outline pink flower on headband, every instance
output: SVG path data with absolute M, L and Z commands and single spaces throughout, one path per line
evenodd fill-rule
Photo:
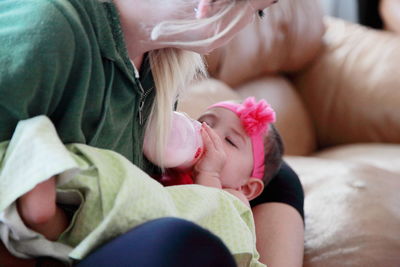
M 275 112 L 271 107 L 265 100 L 261 100 L 257 103 L 255 97 L 248 97 L 237 109 L 237 113 L 242 122 L 243 125 L 248 135 L 251 136 L 257 135 L 266 131 L 269 124 L 275 122 Z

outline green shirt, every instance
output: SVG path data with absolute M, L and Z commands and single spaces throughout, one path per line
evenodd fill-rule
M 118 15 L 115 6 L 111 3 L 102 3 L 97 0 L 1 0 L 0 5 L 0 141 L 10 139 L 18 121 L 39 115 L 47 115 L 55 125 L 63 143 L 82 143 L 97 147 L 109 149 L 118 152 L 140 167 L 144 167 L 142 152 L 142 145 L 144 125 L 139 123 L 139 103 L 142 99 L 142 92 L 135 77 L 133 67 L 130 62 L 124 42 Z M 141 82 L 145 91 L 152 90 L 145 99 L 144 118 L 148 117 L 149 111 L 154 98 L 154 83 L 147 63 L 142 67 Z

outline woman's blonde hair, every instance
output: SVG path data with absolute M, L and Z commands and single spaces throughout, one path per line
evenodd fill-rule
M 164 36 L 168 36 L 177 34 L 201 28 L 208 27 L 214 24 L 214 23 L 218 24 L 223 17 L 233 9 L 234 9 L 238 1 L 246 1 L 244 0 L 219 0 L 224 1 L 228 4 L 214 15 L 210 17 L 204 18 L 199 20 L 194 18 L 193 14 L 188 14 L 188 18 L 183 20 L 178 20 L 166 21 L 162 22 L 157 25 L 152 29 L 151 36 L 152 40 L 156 40 Z M 210 37 L 206 39 L 189 42 L 172 41 L 164 42 L 160 42 L 166 45 L 182 45 L 188 46 L 192 45 L 197 46 L 202 45 L 206 45 L 222 37 L 230 31 L 244 15 L 245 11 L 243 9 L 243 12 L 239 13 L 232 22 L 223 29 L 216 27 L 214 34 Z M 177 0 L 177 2 L 187 2 L 189 1 L 181 0 Z M 198 0 L 195 1 L 189 0 L 190 3 L 194 2 L 198 2 Z
M 150 143 L 157 144 L 155 148 L 158 162 L 163 162 L 164 149 L 171 122 L 172 109 L 180 92 L 190 85 L 193 80 L 206 76 L 206 68 L 202 56 L 196 53 L 176 48 L 164 48 L 149 52 L 150 63 L 155 83 L 156 91 L 156 95 L 146 127 L 152 131 L 151 138 L 155 139 Z M 193 14 L 188 15 L 188 19 L 161 22 L 152 29 L 151 36 L 154 40 L 167 36 L 197 29 L 202 27 L 206 27 L 218 22 L 235 7 L 237 1 L 242 0 L 229 0 L 229 3 L 214 16 L 202 19 L 193 19 Z M 216 27 L 216 31 L 214 35 L 207 39 L 188 42 L 173 41 L 163 43 L 168 46 L 182 45 L 191 46 L 206 45 L 222 37 L 230 31 L 237 23 L 241 19 L 245 12 L 243 11 L 235 17 L 236 18 L 223 29 Z M 176 0 L 177 4 L 188 2 L 198 2 L 198 0 Z

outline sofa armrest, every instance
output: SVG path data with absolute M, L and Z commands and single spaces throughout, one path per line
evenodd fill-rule
M 400 34 L 400 0 L 381 0 L 380 3 L 380 13 L 384 23 L 386 29 L 397 33 Z
M 378 167 L 344 158 L 338 150 L 337 158 L 297 157 L 285 157 L 286 161 L 299 175 L 305 191 L 305 200 L 304 204 L 306 229 L 305 236 L 305 242 L 304 267 L 328 267 L 339 266 L 344 267 L 379 266 L 399 266 L 400 258 L 400 239 L 398 234 L 400 230 L 400 209 L 398 203 L 398 189 L 400 185 L 399 174 Z
M 400 70 L 399 66 L 400 58 L 400 36 L 387 32 L 368 29 L 362 26 L 345 22 L 339 19 L 327 18 L 325 22 L 327 29 L 324 39 L 324 48 L 319 56 L 306 69 L 294 75 L 294 81 L 312 118 L 316 131 L 319 147 L 326 147 L 341 144 L 363 142 L 379 142 L 400 143 Z

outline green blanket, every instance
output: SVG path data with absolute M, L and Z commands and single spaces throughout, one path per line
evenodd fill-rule
M 99 149 L 80 144 L 63 145 L 57 135 L 55 128 L 47 117 L 39 116 L 19 123 L 11 141 L 0 143 L 0 212 L 7 208 L 20 196 L 51 176 L 59 174 L 58 181 L 59 194 L 72 193 L 80 197 L 80 206 L 67 230 L 61 235 L 58 242 L 74 247 L 69 256 L 73 259 L 82 259 L 95 248 L 113 238 L 146 221 L 162 217 L 178 217 L 192 221 L 209 230 L 220 237 L 234 256 L 239 266 L 263 266 L 258 260 L 259 256 L 255 248 L 255 239 L 254 224 L 251 210 L 235 197 L 221 190 L 197 185 L 187 185 L 164 187 L 150 177 L 122 156 L 109 150 Z

